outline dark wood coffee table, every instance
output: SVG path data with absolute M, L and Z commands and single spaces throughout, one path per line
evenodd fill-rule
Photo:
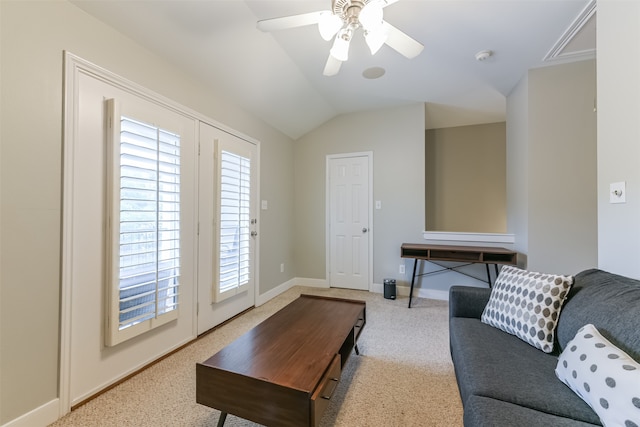
M 342 369 L 353 349 L 358 353 L 357 340 L 366 322 L 366 311 L 365 302 L 361 301 L 306 295 L 300 297 L 202 363 L 196 364 L 196 402 L 220 410 L 221 415 L 217 426 L 222 426 L 228 413 L 268 426 L 317 426 L 339 382 Z

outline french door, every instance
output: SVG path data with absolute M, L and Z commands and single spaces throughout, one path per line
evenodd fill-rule
M 209 125 L 200 123 L 199 185 L 199 241 L 197 323 L 197 334 L 203 333 L 255 304 L 255 271 L 257 228 L 256 206 L 257 192 L 257 149 L 256 145 Z

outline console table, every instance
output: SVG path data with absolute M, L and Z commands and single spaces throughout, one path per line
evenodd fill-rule
M 202 363 L 196 363 L 196 402 L 222 411 L 217 425 L 222 427 L 228 413 L 268 426 L 317 426 L 339 382 L 342 369 L 353 349 L 358 355 L 357 340 L 366 322 L 365 301 L 303 295 Z
M 486 266 L 488 284 L 491 288 L 491 278 L 489 264 L 494 264 L 497 278 L 498 272 L 498 264 L 517 265 L 517 252 L 499 247 L 458 246 L 456 245 L 441 245 L 419 244 L 403 243 L 401 247 L 401 258 L 414 258 L 414 265 L 410 290 L 408 307 L 411 307 L 412 296 L 416 274 L 416 268 L 419 260 L 424 260 L 432 262 L 440 266 L 445 270 L 452 270 L 462 266 L 452 267 L 444 267 L 436 262 L 440 261 L 462 262 L 466 265 L 476 263 L 484 263 Z M 439 270 L 431 273 L 438 272 L 443 270 Z

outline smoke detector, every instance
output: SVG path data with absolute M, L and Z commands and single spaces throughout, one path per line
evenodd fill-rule
M 491 57 L 493 54 L 494 53 L 490 50 L 484 50 L 475 54 L 475 59 L 478 61 L 484 61 Z

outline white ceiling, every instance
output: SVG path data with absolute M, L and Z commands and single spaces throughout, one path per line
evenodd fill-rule
M 210 87 L 289 136 L 296 139 L 333 117 L 345 113 L 422 102 L 426 103 L 427 127 L 432 128 L 501 121 L 505 120 L 505 97 L 529 69 L 562 61 L 582 59 L 595 56 L 595 0 L 401 0 L 385 8 L 384 19 L 425 45 L 425 50 L 411 61 L 385 45 L 374 57 L 370 55 L 361 33 L 354 36 L 347 61 L 336 76 L 326 78 L 322 73 L 331 44 L 321 38 L 315 25 L 268 33 L 256 30 L 256 21 L 263 19 L 330 9 L 330 0 L 91 0 L 73 0 L 75 5 L 184 69 Z M 373 66 L 385 68 L 384 77 L 373 80 L 362 78 L 362 71 Z M 481 62 L 475 60 L 475 53 L 487 49 L 494 52 L 493 57 Z

